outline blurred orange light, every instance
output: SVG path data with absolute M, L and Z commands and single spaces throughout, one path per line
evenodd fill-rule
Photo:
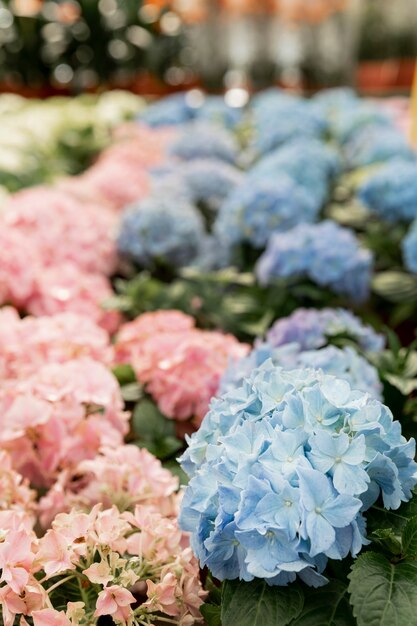
M 57 14 L 57 19 L 64 23 L 71 24 L 75 22 L 79 19 L 81 13 L 79 5 L 73 2 L 65 2 L 58 5 L 56 10 Z
M 15 15 L 20 16 L 27 17 L 31 17 L 36 15 L 42 10 L 43 0 L 13 0 L 11 7 Z

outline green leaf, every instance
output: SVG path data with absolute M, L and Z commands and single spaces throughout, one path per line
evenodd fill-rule
M 326 585 L 318 589 L 311 589 L 306 591 L 304 605 L 302 612 L 291 624 L 291 626 L 354 626 L 356 625 L 349 602 L 347 590 L 347 585 L 335 580 Z
M 189 480 L 187 475 L 182 469 L 179 463 L 174 459 L 170 459 L 164 462 L 163 461 L 163 466 L 171 472 L 175 476 L 179 478 L 180 485 L 187 485 Z
M 112 372 L 119 382 L 120 386 L 122 386 L 138 382 L 134 370 L 130 364 L 118 364 L 112 368 Z
M 415 626 L 417 613 L 417 564 L 412 562 L 404 562 L 393 564 L 380 554 L 369 552 L 359 556 L 352 568 L 351 572 L 348 577 L 350 580 L 349 591 L 351 595 L 350 601 L 353 607 L 353 613 L 357 620 L 358 626 Z
M 394 387 L 400 391 L 402 395 L 407 396 L 417 389 L 417 378 L 408 379 L 404 377 L 391 374 L 385 374 L 385 379 Z
M 138 383 L 134 382 L 135 383 L 131 383 L 121 386 L 121 393 L 122 397 L 125 402 L 137 402 L 141 398 L 143 394 L 143 390 L 142 386 Z
M 134 443 L 140 447 L 144 447 L 160 459 L 165 459 L 173 455 L 181 449 L 184 444 L 176 437 L 175 422 L 166 418 L 159 410 L 155 404 L 149 399 L 145 398 L 137 403 L 134 409 L 132 419 L 132 428 L 137 437 Z
M 412 517 L 414 518 L 409 519 L 405 526 L 403 530 L 402 537 L 402 542 L 403 554 L 408 557 L 413 558 L 417 558 L 417 517 Z
M 221 607 L 218 605 L 209 604 L 205 603 L 200 607 L 200 611 L 204 619 L 207 626 L 221 626 Z
M 402 303 L 416 301 L 417 299 L 417 277 L 411 275 L 403 272 L 395 271 L 387 271 L 379 274 L 374 277 L 372 284 L 374 292 L 386 299 L 392 302 L 397 302 Z
M 155 440 L 159 440 L 167 436 L 175 436 L 175 422 L 166 418 L 159 410 L 152 400 L 145 398 L 136 404 L 133 412 L 132 421 L 132 425 L 135 433 L 142 439 Z
M 303 607 L 303 594 L 299 587 L 292 586 L 284 588 L 268 586 L 265 581 L 259 579 L 249 583 L 241 581 L 226 581 L 223 585 L 221 619 L 222 626 L 285 626 L 298 616 Z
M 378 544 L 382 547 L 386 549 L 394 555 L 400 555 L 402 552 L 402 544 L 399 537 L 394 532 L 392 528 L 385 528 L 383 529 L 378 529 L 369 535 L 369 538 L 374 542 Z

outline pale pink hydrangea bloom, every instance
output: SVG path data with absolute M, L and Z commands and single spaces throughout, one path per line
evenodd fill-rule
M 36 278 L 42 269 L 42 261 L 41 256 L 36 246 L 36 242 L 27 239 L 24 235 L 14 228 L 2 224 L 0 219 L 0 304 L 11 302 L 20 308 L 24 308 L 35 290 Z
M 146 170 L 139 168 L 135 162 L 119 161 L 116 154 L 113 159 L 107 158 L 94 164 L 86 173 L 74 181 L 74 188 L 80 183 L 81 189 L 88 190 L 93 190 L 97 197 L 101 201 L 107 204 L 114 210 L 119 210 L 134 201 L 142 199 L 148 195 L 150 187 L 150 176 Z
M 123 623 L 127 623 L 132 613 L 131 604 L 135 603 L 135 598 L 131 592 L 117 585 L 112 585 L 104 588 L 100 593 L 97 600 L 96 610 L 93 616 L 98 617 L 108 615 L 112 616 L 115 620 L 119 620 Z
M 97 198 L 101 203 L 105 203 L 117 211 L 130 203 L 143 199 L 149 193 L 151 180 L 148 170 L 159 165 L 165 160 L 168 147 L 175 135 L 175 131 L 169 130 L 152 129 L 144 125 L 132 123 L 123 125 L 117 129 L 114 134 L 115 142 L 102 152 L 96 163 L 80 176 L 69 179 L 62 183 L 64 189 L 70 190 L 73 194 L 87 198 Z
M 109 275 L 114 271 L 116 262 L 115 235 L 117 225 L 116 218 L 112 211 L 97 204 L 82 202 L 72 196 L 57 189 L 40 186 L 21 191 L 10 196 L 1 215 L 1 226 L 17 230 L 21 235 L 25 236 L 40 253 L 44 266 L 55 266 L 67 261 L 71 261 L 86 272 L 96 272 Z
M 64 611 L 58 611 L 54 609 L 44 609 L 32 612 L 32 615 L 34 626 L 72 626 L 73 622 L 67 616 Z
M 168 519 L 145 506 L 136 507 L 134 513 L 120 513 L 116 507 L 103 510 L 98 504 L 88 514 L 73 510 L 67 514 L 58 515 L 45 535 L 39 541 L 32 531 L 22 527 L 3 530 L 8 541 L 0 544 L 0 558 L 1 576 L 0 601 L 6 626 L 12 626 L 15 615 L 31 616 L 37 626 L 71 626 L 84 621 L 95 625 L 100 616 L 111 616 L 122 624 L 131 624 L 134 616 L 140 621 L 157 620 L 156 611 L 175 618 L 175 623 L 186 625 L 202 621 L 199 609 L 206 596 L 199 580 L 198 564 L 190 549 L 183 547 L 184 537 L 174 520 Z M 50 584 L 44 587 L 33 576 L 39 571 L 41 581 L 52 580 L 54 589 L 75 577 L 80 577 L 86 587 L 90 582 L 98 587 L 79 602 L 69 602 L 64 612 L 56 609 L 52 603 L 54 596 L 48 597 Z M 140 601 L 136 609 L 137 598 L 134 593 L 139 593 Z
M 24 378 L 37 372 L 40 367 L 48 363 L 60 363 L 86 356 L 103 363 L 111 363 L 113 356 L 108 333 L 91 319 L 85 316 L 70 312 L 57 314 L 53 316 L 34 317 L 28 316 L 21 319 L 16 310 L 11 307 L 0 308 L 0 386 L 11 384 L 13 380 Z
M 117 337 L 115 348 L 116 360 L 120 362 L 131 363 L 139 380 L 156 401 L 160 410 L 168 417 L 180 420 L 193 418 L 196 425 L 200 423 L 207 411 L 210 400 L 217 392 L 220 379 L 230 359 L 238 359 L 246 355 L 250 349 L 248 345 L 240 343 L 234 336 L 214 331 L 206 331 L 195 328 L 193 318 L 176 311 L 160 311 L 153 313 L 147 313 L 122 327 Z
M 110 283 L 106 277 L 100 274 L 86 273 L 73 264 L 67 263 L 63 265 L 45 269 L 37 275 L 35 289 L 27 304 L 27 311 L 34 316 L 51 315 L 68 311 L 88 317 L 110 333 L 114 332 L 120 324 L 120 316 L 117 312 L 104 310 L 102 304 L 113 295 Z
M 20 511 L 33 517 L 35 510 L 35 492 L 29 486 L 28 481 L 15 471 L 12 466 L 12 461 L 10 455 L 4 450 L 0 450 L 0 511 L 7 512 Z
M 141 530 L 140 534 L 132 534 L 128 540 L 128 550 L 131 554 L 140 556 L 150 561 L 155 565 L 163 565 L 158 570 L 158 576 L 151 580 L 147 579 L 147 591 L 148 599 L 143 606 L 156 611 L 161 611 L 169 615 L 177 617 L 180 624 L 192 623 L 200 617 L 199 609 L 206 596 L 199 579 L 199 567 L 190 547 L 184 547 L 184 536 L 178 528 L 176 520 L 170 520 L 144 507 L 137 506 L 134 513 L 123 514 L 132 526 Z
M 173 519 L 168 519 L 146 506 L 137 506 L 133 513 L 122 513 L 115 507 L 103 510 L 98 504 L 88 513 L 73 510 L 67 514 L 60 514 L 54 520 L 51 527 L 42 538 L 38 539 L 32 530 L 15 519 L 9 527 L 0 517 L 0 533 L 6 540 L 0 543 L 0 600 L 4 626 L 12 626 L 16 616 L 21 616 L 21 626 L 28 624 L 24 616 L 32 618 L 36 626 L 74 626 L 81 623 L 97 624 L 99 616 L 109 616 L 127 626 L 135 616 L 141 622 L 158 621 L 157 612 L 174 618 L 178 625 L 188 626 L 202 621 L 199 609 L 206 596 L 200 582 L 198 564 L 189 547 L 184 548 L 185 538 Z M 66 592 L 63 585 L 59 607 L 54 606 L 55 590 L 77 576 L 85 588 L 94 585 L 79 601 L 68 602 L 65 610 L 60 610 Z
M 57 513 L 71 510 L 73 508 L 88 510 L 97 503 L 101 503 L 106 507 L 116 505 L 120 511 L 134 508 L 136 504 L 145 504 L 151 509 L 168 516 L 178 515 L 178 499 L 176 495 L 178 480 L 167 470 L 162 467 L 161 462 L 145 449 L 140 449 L 133 445 L 124 445 L 116 448 L 103 448 L 94 459 L 82 461 L 71 470 L 64 470 L 48 493 L 40 500 L 39 507 L 40 521 L 46 528 Z
M 84 459 L 93 458 L 102 446 L 119 446 L 128 430 L 128 415 L 123 410 L 123 404 L 117 380 L 105 366 L 87 357 L 65 363 L 45 365 L 34 375 L 0 391 L 0 446 L 10 452 L 14 468 L 36 485 L 51 486 L 61 470 L 73 467 Z

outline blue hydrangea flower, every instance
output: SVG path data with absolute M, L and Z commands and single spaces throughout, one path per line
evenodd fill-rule
M 223 269 L 231 265 L 231 251 L 224 241 L 212 234 L 208 234 L 201 243 L 199 253 L 193 262 L 192 266 L 202 271 L 215 270 Z
M 395 509 L 411 498 L 411 489 L 417 484 L 417 465 L 414 460 L 415 440 L 407 441 L 401 434 L 401 427 L 387 407 L 367 394 L 352 390 L 347 382 L 314 370 L 283 370 L 269 361 L 251 373 L 241 386 L 213 401 L 200 429 L 187 440 L 189 445 L 180 462 L 191 479 L 183 497 L 180 519 L 181 528 L 191 533 L 191 545 L 202 566 L 206 566 L 219 579 L 265 579 L 269 585 L 285 585 L 299 577 L 309 585 L 318 586 L 326 583 L 324 572 L 328 559 L 344 559 L 349 553 L 354 557 L 367 542 L 365 511 L 381 497 L 383 507 Z
M 346 87 L 337 87 L 323 90 L 319 92 L 312 98 L 312 102 L 315 108 L 323 115 L 331 119 L 341 111 L 352 110 L 352 108 L 358 106 L 360 101 L 353 89 Z
M 308 101 L 277 91 L 271 90 L 254 98 L 252 105 L 252 115 L 253 137 L 251 147 L 256 154 L 265 154 L 275 149 L 290 140 L 298 137 L 305 138 L 322 137 L 327 129 L 327 120 Z
M 301 224 L 286 232 L 273 234 L 269 240 L 267 248 L 258 261 L 256 268 L 256 273 L 261 284 L 269 284 L 274 278 L 299 277 L 307 277 L 318 285 L 328 288 L 336 293 L 346 295 L 359 302 L 364 300 L 368 297 L 370 280 L 373 266 L 373 258 L 371 252 L 360 247 L 355 235 L 350 229 L 342 227 L 328 219 L 318 224 Z
M 388 161 L 394 158 L 400 158 L 415 162 L 416 158 L 413 150 L 400 130 L 391 125 L 384 126 L 378 125 L 369 125 L 358 131 L 350 141 L 345 146 L 344 152 L 347 165 L 351 169 L 365 167 L 377 163 Z
M 301 222 L 313 222 L 317 217 L 317 207 L 303 188 L 294 183 L 290 177 L 283 174 L 271 180 L 262 179 L 256 180 L 247 180 L 241 185 L 236 188 L 221 206 L 214 227 L 214 232 L 221 238 L 233 245 L 245 242 L 249 243 L 256 248 L 264 248 L 272 233 L 287 230 Z
M 361 132 L 364 128 L 374 126 L 382 130 L 388 126 L 391 126 L 391 119 L 384 113 L 380 107 L 371 104 L 359 99 L 356 102 L 352 100 L 352 106 L 343 107 L 339 110 L 337 115 L 333 120 L 331 130 L 333 134 L 338 142 L 344 144 L 350 140 L 352 140 L 356 133 Z
M 293 140 L 271 153 L 260 159 L 248 172 L 248 177 L 253 180 L 268 179 L 272 180 L 284 173 L 290 177 L 299 185 L 303 187 L 314 201 L 318 212 L 327 198 L 330 180 L 340 171 L 340 160 L 336 153 L 322 142 L 315 139 L 306 138 Z
M 118 250 L 120 254 L 134 261 L 143 267 L 150 267 L 157 261 L 177 267 L 182 267 L 191 263 L 198 255 L 205 236 L 203 221 L 197 209 L 181 196 L 162 194 L 152 195 L 137 204 L 132 205 L 126 208 L 123 213 L 117 241 Z
M 237 186 L 243 182 L 244 177 L 243 173 L 232 165 L 217 159 L 196 159 L 181 164 L 177 169 L 177 173 L 182 179 L 189 190 L 191 199 L 195 203 L 203 203 L 213 210 L 217 210 L 222 202 Z
M 242 120 L 243 112 L 241 108 L 235 107 L 230 107 L 225 101 L 224 97 L 220 96 L 207 96 L 202 106 L 196 110 L 196 119 L 216 123 L 233 130 Z
M 405 267 L 412 273 L 417 273 L 417 219 L 412 224 L 409 231 L 405 237 L 402 242 L 402 249 Z
M 300 346 L 300 350 L 310 350 L 320 348 L 331 342 L 335 338 L 341 337 L 353 341 L 363 350 L 373 352 L 379 352 L 384 348 L 385 342 L 383 335 L 376 333 L 372 327 L 363 323 L 361 319 L 348 310 L 340 308 L 336 309 L 326 308 L 321 310 L 300 308 L 287 317 L 277 320 L 267 333 L 267 343 L 273 347 L 278 347 L 290 343 L 296 343 Z
M 137 119 L 153 127 L 179 125 L 188 122 L 193 116 L 193 109 L 188 105 L 186 92 L 168 96 L 160 99 L 154 103 L 150 104 L 145 110 L 140 113 Z
M 222 377 L 220 384 L 220 391 L 228 391 L 234 388 L 238 388 L 254 369 L 269 359 L 276 365 L 289 370 L 303 368 L 310 368 L 319 369 L 326 373 L 349 382 L 352 389 L 368 392 L 371 396 L 380 400 L 382 399 L 382 386 L 376 368 L 349 346 L 341 348 L 331 345 L 319 349 L 303 350 L 298 343 L 289 343 L 276 348 L 267 342 L 258 342 L 249 355 L 229 365 Z
M 417 163 L 408 162 L 401 159 L 394 159 L 384 165 L 362 183 L 358 190 L 359 199 L 372 211 L 384 219 L 391 222 L 402 221 L 410 221 L 417 217 Z
M 179 158 L 183 160 L 202 159 L 218 159 L 233 164 L 236 162 L 238 154 L 238 144 L 233 134 L 226 129 L 217 124 L 213 123 L 194 121 L 184 126 L 182 130 L 171 145 L 170 150 L 171 155 Z

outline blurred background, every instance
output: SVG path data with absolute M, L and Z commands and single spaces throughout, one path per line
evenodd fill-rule
M 249 91 L 275 84 L 308 93 L 324 87 L 348 84 L 367 94 L 386 94 L 407 93 L 411 86 L 417 52 L 417 0 L 92 0 L 0 0 L 0 90 L 34 96 L 102 91 L 111 88 L 126 88 L 136 93 L 161 94 L 185 88 L 202 87 L 215 92 L 243 87 Z

